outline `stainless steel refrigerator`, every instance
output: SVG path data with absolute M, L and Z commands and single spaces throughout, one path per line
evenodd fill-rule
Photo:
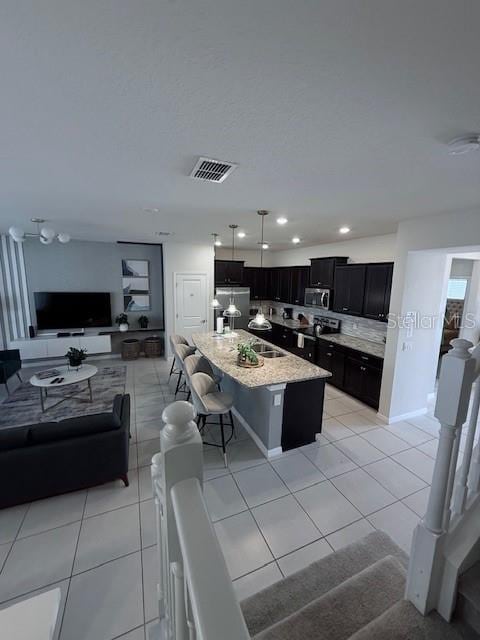
M 234 321 L 234 327 L 238 329 L 246 329 L 249 321 L 250 297 L 250 287 L 229 287 L 225 286 L 216 288 L 216 298 L 222 306 L 224 310 L 228 308 L 232 296 L 237 309 L 241 312 L 241 316 L 233 319 Z M 222 315 L 223 311 L 216 313 L 217 316 Z M 225 318 L 225 323 L 228 323 L 229 318 Z

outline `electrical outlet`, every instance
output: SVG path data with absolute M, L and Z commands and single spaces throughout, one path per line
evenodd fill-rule
M 282 395 L 280 394 L 275 394 L 274 397 L 274 406 L 279 406 L 281 405 Z

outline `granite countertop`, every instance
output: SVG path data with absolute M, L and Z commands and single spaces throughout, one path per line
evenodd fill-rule
M 384 358 L 385 346 L 384 344 L 340 333 L 336 333 L 332 334 L 326 334 L 319 337 L 320 339 L 356 350 L 379 358 Z
M 286 353 L 285 357 L 269 359 L 264 358 L 264 366 L 250 369 L 240 367 L 237 363 L 237 343 L 252 339 L 252 334 L 242 330 L 236 330 L 237 337 L 228 337 L 216 338 L 212 332 L 192 335 L 192 339 L 199 352 L 203 354 L 214 366 L 239 383 L 246 387 L 253 388 L 319 378 L 327 378 L 331 376 L 330 372 L 315 365 L 276 346 L 271 344 L 272 349 Z M 257 339 L 258 342 L 269 344 L 266 340 Z

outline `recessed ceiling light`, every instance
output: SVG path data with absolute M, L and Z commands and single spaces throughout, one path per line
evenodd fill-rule
M 269 249 L 269 244 L 267 243 L 263 243 L 262 245 L 262 249 L 267 250 L 265 249 Z
M 454 155 L 461 155 L 473 151 L 480 149 L 480 134 L 471 134 L 455 139 L 448 143 L 449 150 L 449 154 Z
M 350 228 L 347 226 L 343 226 L 339 228 L 339 233 L 344 234 L 348 233 L 350 232 Z
M 237 237 L 242 239 L 246 237 L 246 233 L 242 231 L 241 231 L 237 233 Z
M 165 236 L 163 237 L 174 235 L 173 232 L 161 231 L 157 231 L 156 230 L 155 235 L 160 236 Z
M 222 246 L 222 244 L 221 240 L 217 239 L 217 241 L 216 239 L 214 243 L 215 245 L 216 246 Z
M 279 225 L 285 225 L 288 221 L 288 219 L 286 217 L 282 216 L 278 218 L 276 220 Z
M 301 242 L 299 241 L 301 241 L 299 237 L 296 236 L 292 238 L 292 243 L 297 244 Z
M 147 213 L 160 213 L 160 208 L 153 208 L 145 207 L 147 208 L 143 208 L 143 211 Z

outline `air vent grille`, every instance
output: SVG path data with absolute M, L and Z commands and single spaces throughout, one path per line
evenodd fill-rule
M 200 157 L 190 175 L 190 177 L 201 180 L 210 182 L 221 183 L 229 176 L 238 165 L 230 162 L 216 160 L 203 157 Z

